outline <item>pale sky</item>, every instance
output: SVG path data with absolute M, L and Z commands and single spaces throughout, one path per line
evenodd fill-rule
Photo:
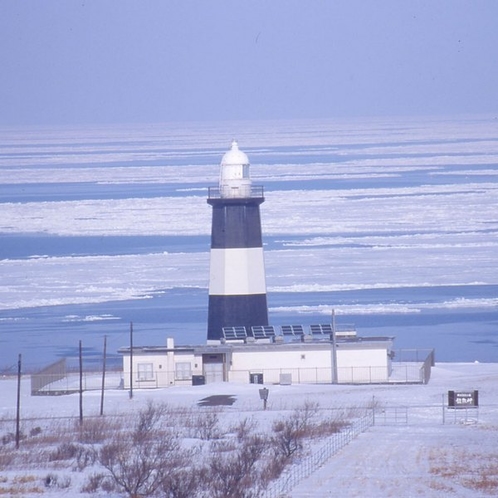
M 494 0 L 406 0 L 244 0 L 0 0 L 0 125 L 157 122 L 262 119 L 317 118 L 399 115 L 450 115 L 498 112 L 498 1 Z

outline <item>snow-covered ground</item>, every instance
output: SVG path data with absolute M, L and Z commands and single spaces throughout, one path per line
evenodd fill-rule
M 376 385 L 372 386 L 294 385 L 289 386 L 267 385 L 269 392 L 268 411 L 263 411 L 258 389 L 263 386 L 220 383 L 201 386 L 177 387 L 158 390 L 135 390 L 131 401 L 127 391 L 109 389 L 105 396 L 105 415 L 136 412 L 152 400 L 172 406 L 197 409 L 199 400 L 212 395 L 233 395 L 236 402 L 231 406 L 219 407 L 220 418 L 225 427 L 245 418 L 255 419 L 259 427 L 265 427 L 273 419 L 308 401 L 318 403 L 322 411 L 358 407 L 375 407 L 375 424 L 315 470 L 310 476 L 296 485 L 286 496 L 298 498 L 335 496 L 368 498 L 379 497 L 430 497 L 453 496 L 462 498 L 496 496 L 498 489 L 497 439 L 498 433 L 498 364 L 466 363 L 438 363 L 433 369 L 429 385 Z M 42 417 L 79 417 L 79 394 L 56 397 L 30 397 L 28 380 L 22 382 L 22 419 L 35 418 L 24 423 L 31 426 L 43 423 Z M 13 431 L 16 401 L 16 380 L 11 378 L 0 380 L 0 430 L 2 434 Z M 455 411 L 446 408 L 448 390 L 463 391 L 479 390 L 479 408 Z M 46 490 L 42 496 L 80 496 L 77 486 L 84 476 L 63 467 L 56 470 L 59 475 L 71 475 L 73 484 L 68 489 Z M 48 472 L 41 467 L 38 472 L 20 468 L 1 473 L 0 487 L 33 474 L 45 477 Z M 85 417 L 99 415 L 100 391 L 84 393 L 83 404 Z M 306 460 L 304 455 L 293 464 L 294 470 Z M 322 443 L 314 443 L 313 451 L 317 451 Z M 28 493 L 21 496 L 41 496 Z

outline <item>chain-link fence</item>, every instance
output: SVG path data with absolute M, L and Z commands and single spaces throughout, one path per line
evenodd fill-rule
M 118 371 L 114 371 L 100 372 L 91 372 L 83 371 L 80 379 L 80 372 L 73 369 L 69 369 L 65 359 L 60 360 L 51 364 L 30 376 L 31 384 L 31 395 L 61 395 L 74 393 L 79 391 L 81 387 L 84 391 L 101 389 L 104 382 L 104 389 L 116 389 L 122 387 L 123 383 L 122 373 Z
M 390 372 L 385 366 L 338 367 L 338 378 L 340 384 L 419 383 L 429 383 L 431 368 L 434 364 L 434 350 L 399 350 L 393 355 L 395 359 L 392 363 Z M 229 370 L 227 382 L 273 384 L 332 384 L 332 372 L 330 368 L 320 367 L 310 368 L 285 368 L 250 370 Z M 31 395 L 47 395 L 66 394 L 78 391 L 80 387 L 79 372 L 74 368 L 68 368 L 66 360 L 62 359 L 31 375 Z M 135 388 L 152 388 L 194 384 L 197 377 L 201 377 L 205 380 L 204 376 L 193 376 L 190 372 L 186 375 L 178 371 L 153 370 L 151 362 L 150 369 L 144 370 L 137 369 L 133 382 Z M 114 389 L 122 387 L 129 382 L 129 372 L 119 372 L 114 370 L 105 374 L 105 389 Z M 82 380 L 83 390 L 93 390 L 102 388 L 102 372 L 94 372 L 84 371 Z
M 266 491 L 262 494 L 262 498 L 276 498 L 284 496 L 292 490 L 299 482 L 308 477 L 326 462 L 330 458 L 347 445 L 360 434 L 364 432 L 373 425 L 373 412 L 368 414 L 352 423 L 352 424 L 340 432 L 329 437 L 325 443 L 317 450 L 293 465 L 289 466 L 277 480 L 272 482 Z

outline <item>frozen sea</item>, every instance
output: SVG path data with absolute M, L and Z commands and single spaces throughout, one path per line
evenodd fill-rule
M 36 369 L 60 357 L 75 357 L 79 340 L 83 342 L 85 362 L 99 361 L 105 335 L 110 356 L 117 361 L 117 348 L 128 344 L 129 324 L 133 321 L 135 345 L 159 345 L 172 335 L 178 344 L 198 344 L 206 341 L 211 209 L 206 203 L 207 187 L 217 185 L 220 159 L 235 137 L 250 159 L 253 183 L 264 186 L 266 200 L 261 209 L 271 324 L 329 323 L 333 309 L 338 323 L 354 323 L 361 336 L 393 335 L 396 349 L 435 348 L 438 362 L 498 362 L 498 120 L 492 116 L 470 116 L 454 118 L 372 119 L 308 121 L 161 124 L 51 128 L 2 128 L 0 137 L 0 371 L 14 367 L 21 352 L 26 368 Z

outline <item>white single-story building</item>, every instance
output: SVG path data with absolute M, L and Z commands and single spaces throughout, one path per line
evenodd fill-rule
M 342 335 L 338 334 L 334 341 L 327 336 L 318 339 L 311 335 L 304 335 L 285 342 L 283 335 L 259 340 L 249 336 L 244 339 L 226 340 L 215 345 L 175 346 L 173 339 L 168 338 L 165 346 L 133 347 L 132 353 L 128 346 L 118 350 L 123 356 L 124 387 L 129 389 L 132 378 L 133 388 L 154 388 L 178 385 L 192 385 L 216 382 L 259 383 L 272 384 L 311 383 L 388 383 L 391 372 L 393 337 L 357 337 L 355 332 Z

